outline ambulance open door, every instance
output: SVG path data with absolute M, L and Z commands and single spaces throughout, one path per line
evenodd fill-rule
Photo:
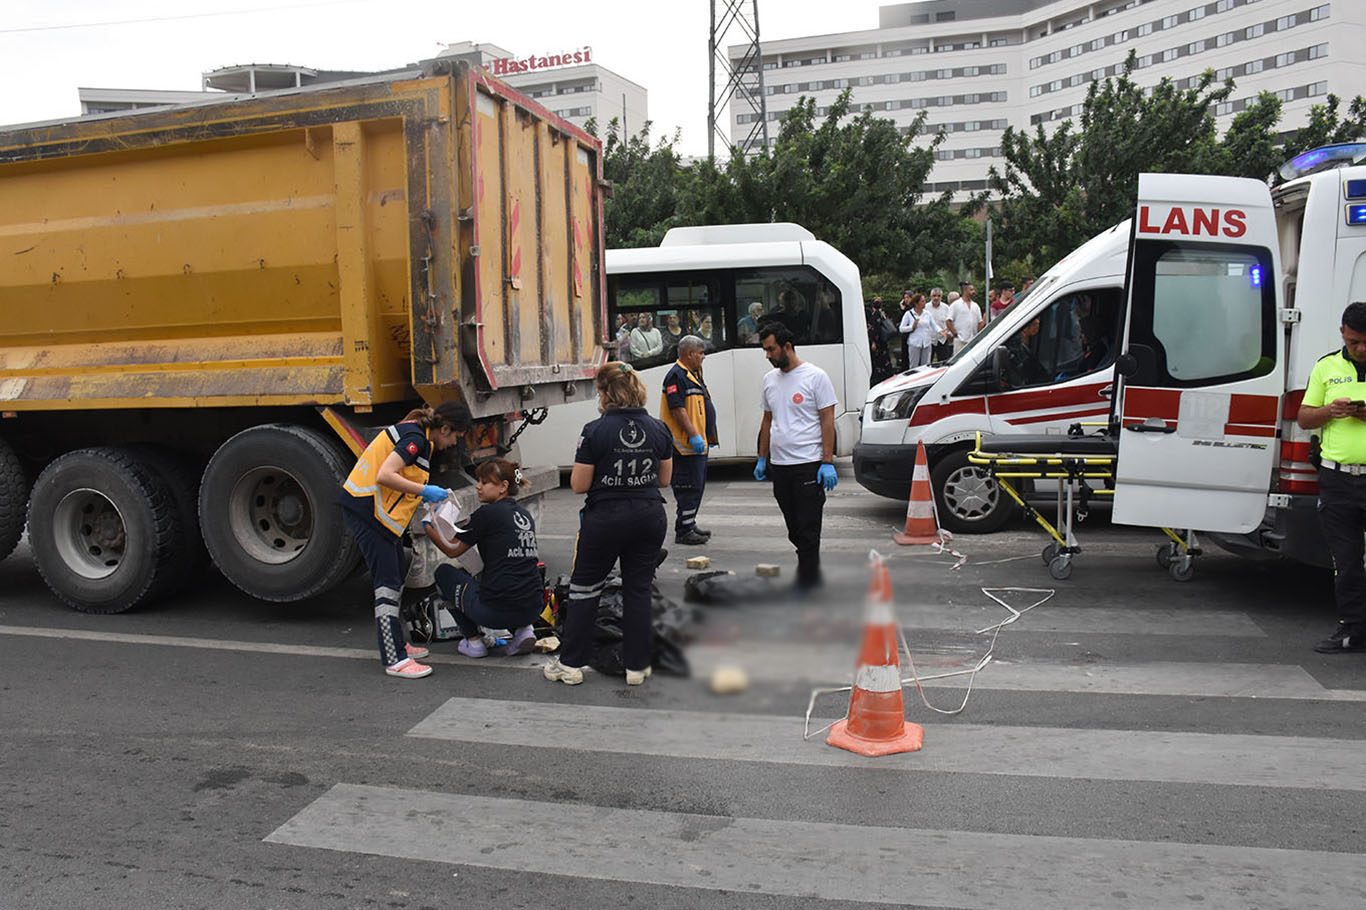
M 1113 521 L 1122 524 L 1239 533 L 1254 531 L 1264 517 L 1272 472 L 1283 382 L 1283 336 L 1277 319 L 1279 262 L 1274 212 L 1268 186 L 1253 179 L 1183 175 L 1142 174 L 1130 249 L 1126 340 L 1117 363 L 1120 389 L 1115 405 L 1120 427 Z

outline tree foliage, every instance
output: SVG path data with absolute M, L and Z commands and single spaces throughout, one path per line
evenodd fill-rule
M 989 172 L 989 194 L 998 197 L 998 252 L 1046 267 L 1089 237 L 1132 215 L 1140 172 L 1174 172 L 1267 178 L 1281 162 L 1308 148 L 1332 142 L 1350 141 L 1366 134 L 1366 100 L 1359 96 L 1349 106 L 1347 118 L 1338 117 L 1339 100 L 1332 95 L 1311 110 L 1307 125 L 1282 135 L 1276 131 L 1283 111 L 1279 97 L 1263 92 L 1232 120 L 1225 134 L 1217 134 L 1214 108 L 1229 97 L 1235 86 L 1231 80 L 1217 87 L 1211 70 L 1183 89 L 1167 77 L 1151 88 L 1142 88 L 1130 78 L 1137 57 L 1131 52 L 1120 75 L 1091 83 L 1077 126 L 1068 118 L 1049 134 L 1040 123 L 1032 133 L 1008 127 L 1002 138 L 1003 167 Z

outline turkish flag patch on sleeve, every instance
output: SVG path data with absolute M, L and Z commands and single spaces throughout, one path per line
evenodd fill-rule
M 411 454 L 416 455 L 418 452 L 418 446 L 414 443 L 410 442 L 407 447 L 407 451 Z
M 666 393 L 671 394 L 676 394 L 678 390 L 678 386 L 675 384 L 671 384 L 666 389 Z

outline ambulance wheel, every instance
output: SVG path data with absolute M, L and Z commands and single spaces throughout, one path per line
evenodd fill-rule
M 931 472 L 931 479 L 939 520 L 944 528 L 955 533 L 991 533 L 1001 528 L 1010 518 L 1013 502 L 986 468 L 970 463 L 967 449 L 956 449 L 945 453 L 936 460 Z
M 1156 555 L 1157 564 L 1164 569 L 1169 568 L 1173 563 L 1176 558 L 1176 545 L 1170 541 L 1162 544 L 1157 548 Z
M 1065 580 L 1070 577 L 1072 568 L 1070 555 L 1063 555 L 1056 556 L 1048 565 L 1050 577 L 1059 580 Z
M 1045 565 L 1049 565 L 1056 557 L 1060 555 L 1061 546 L 1055 541 L 1048 544 L 1042 551 L 1041 557 Z
M 1193 577 L 1194 571 L 1194 559 L 1188 556 L 1172 561 L 1167 569 L 1173 581 L 1182 582 L 1190 581 Z
M 0 561 L 8 556 L 18 544 L 24 529 L 30 490 L 28 479 L 16 454 L 4 440 L 0 438 Z
M 64 602 L 82 612 L 101 614 L 121 613 L 170 591 L 177 571 L 178 541 L 183 531 L 174 499 L 164 479 L 130 452 L 111 448 L 89 448 L 68 453 L 51 462 L 35 480 L 28 513 L 29 537 L 38 569 L 50 589 Z
M 357 546 L 344 526 L 336 499 L 351 465 L 343 453 L 324 436 L 304 427 L 271 423 L 244 430 L 224 442 L 207 463 L 200 488 L 199 513 L 205 546 L 222 574 L 247 594 L 271 602 L 292 602 L 325 593 L 346 577 L 358 558 Z

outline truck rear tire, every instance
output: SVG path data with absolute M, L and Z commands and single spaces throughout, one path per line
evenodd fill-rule
M 1011 515 L 1013 502 L 999 486 L 986 468 L 970 463 L 966 449 L 956 449 L 942 453 L 936 461 L 931 472 L 931 479 L 939 520 L 946 529 L 954 533 L 991 533 L 1002 527 Z
M 326 437 L 304 427 L 272 423 L 244 430 L 226 441 L 208 461 L 200 488 L 199 503 L 200 526 L 210 555 L 225 577 L 248 595 L 271 602 L 293 602 L 325 593 L 346 577 L 358 559 L 357 547 L 343 524 L 336 498 L 351 465 Z
M 165 594 L 177 593 L 187 588 L 191 582 L 200 577 L 210 563 L 199 526 L 198 506 L 199 472 L 184 458 L 171 450 L 149 445 L 138 445 L 127 451 L 165 481 L 173 503 L 181 529 L 175 541 L 176 552 L 166 584 Z
M 27 477 L 19 460 L 12 448 L 0 438 L 0 560 L 6 558 L 16 547 L 24 531 L 30 488 Z
M 120 613 L 167 593 L 177 569 L 175 562 L 182 530 L 173 499 L 166 482 L 130 452 L 109 448 L 91 448 L 68 453 L 51 462 L 35 480 L 28 513 L 29 538 L 38 569 L 50 589 L 67 604 L 83 612 L 101 614 Z

